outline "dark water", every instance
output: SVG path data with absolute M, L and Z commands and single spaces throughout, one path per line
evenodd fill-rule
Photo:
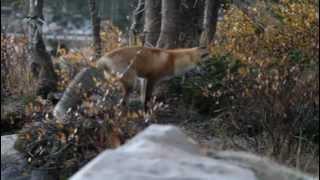
M 70 33 L 87 34 L 91 34 L 91 27 L 88 0 L 44 0 L 44 9 L 43 11 L 45 19 L 46 24 L 47 25 L 43 26 L 45 32 L 49 30 L 51 33 L 58 34 Z M 97 3 L 98 13 L 102 20 L 111 20 L 116 26 L 120 27 L 121 30 L 125 31 L 128 29 L 130 22 L 130 15 L 134 7 L 136 0 L 96 0 Z M 22 32 L 24 27 L 21 26 L 23 18 L 28 15 L 28 1 L 14 0 L 6 0 L 1 2 L 1 26 L 10 32 L 14 31 L 17 32 Z

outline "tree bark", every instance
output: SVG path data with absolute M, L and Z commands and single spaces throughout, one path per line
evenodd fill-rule
M 206 0 L 205 4 L 205 8 L 203 22 L 203 30 L 200 41 L 200 46 L 206 46 L 212 43 L 216 30 L 218 19 L 218 14 L 221 4 L 221 0 Z
M 43 13 L 42 14 L 43 6 L 43 0 L 29 0 L 29 20 L 28 18 L 29 26 L 28 30 L 29 50 L 30 54 L 28 58 L 29 63 L 31 72 L 33 76 L 37 81 L 36 94 L 45 97 L 51 92 L 52 92 L 56 89 L 57 77 L 53 67 L 52 61 L 50 56 L 46 50 L 44 42 L 42 37 L 42 33 Z
M 161 25 L 161 1 L 157 0 L 146 0 L 145 3 L 145 23 L 144 27 L 145 41 L 145 46 L 152 46 L 152 47 L 156 46 L 158 38 L 159 38 L 160 31 Z
M 96 60 L 100 58 L 102 53 L 101 43 L 100 32 L 100 19 L 98 16 L 96 5 L 96 0 L 88 0 L 90 12 L 91 20 L 92 24 L 93 38 L 93 45 L 95 53 L 95 55 L 94 59 Z
M 134 46 L 132 45 L 136 44 L 136 39 L 138 34 L 140 30 L 139 30 L 143 23 L 141 22 L 142 20 L 145 5 L 145 1 L 143 0 L 139 0 L 137 6 L 134 11 L 132 17 L 132 21 L 129 32 L 129 46 Z M 148 1 L 150 0 L 145 0 Z
M 185 48 L 199 46 L 199 40 L 201 35 L 203 23 L 203 18 L 204 14 L 203 12 L 204 8 L 204 4 L 205 4 L 203 0 L 182 0 L 180 5 L 182 17 L 180 20 L 181 22 L 182 30 L 179 34 L 179 39 L 181 46 L 181 47 Z
M 161 30 L 158 42 L 157 43 L 157 47 L 162 48 L 169 48 L 167 49 L 179 47 L 179 33 L 181 29 L 180 22 L 180 16 L 179 9 L 180 1 L 182 0 L 162 0 L 161 9 Z

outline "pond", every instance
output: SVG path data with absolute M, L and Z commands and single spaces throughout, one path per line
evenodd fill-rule
M 43 27 L 44 33 L 62 34 L 66 33 L 85 34 L 91 34 L 91 27 L 88 0 L 44 0 L 44 9 L 43 11 L 46 23 Z M 98 13 L 102 20 L 110 20 L 123 31 L 127 31 L 130 23 L 130 15 L 133 9 L 134 9 L 135 1 L 119 0 L 97 0 Z M 1 28 L 11 33 L 20 32 L 25 32 L 26 27 L 21 26 L 23 18 L 28 15 L 28 1 L 15 0 L 11 1 L 6 1 L 1 4 Z

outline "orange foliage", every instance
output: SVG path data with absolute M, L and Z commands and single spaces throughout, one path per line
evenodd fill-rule
M 214 53 L 222 55 L 227 53 L 231 54 L 245 64 L 256 64 L 262 66 L 264 66 L 275 63 L 280 64 L 285 64 L 291 60 L 294 53 L 297 52 L 302 55 L 302 60 L 313 61 L 317 61 L 319 46 L 319 24 L 316 15 L 316 5 L 310 1 L 305 0 L 299 1 L 292 1 L 284 0 L 279 3 L 275 4 L 263 2 L 259 1 L 256 6 L 251 8 L 251 10 L 264 28 L 264 32 L 259 32 L 250 19 L 240 10 L 235 7 L 231 7 L 228 11 L 225 12 L 224 20 L 218 24 L 218 32 L 216 44 L 219 44 L 214 49 Z

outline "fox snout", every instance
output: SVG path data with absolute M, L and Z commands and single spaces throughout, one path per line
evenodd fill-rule
M 205 61 L 209 59 L 210 59 L 210 52 L 208 48 L 206 47 L 200 47 L 198 48 L 201 61 Z
M 201 57 L 202 59 L 208 57 L 210 55 L 209 52 L 206 52 L 202 54 L 201 53 Z

